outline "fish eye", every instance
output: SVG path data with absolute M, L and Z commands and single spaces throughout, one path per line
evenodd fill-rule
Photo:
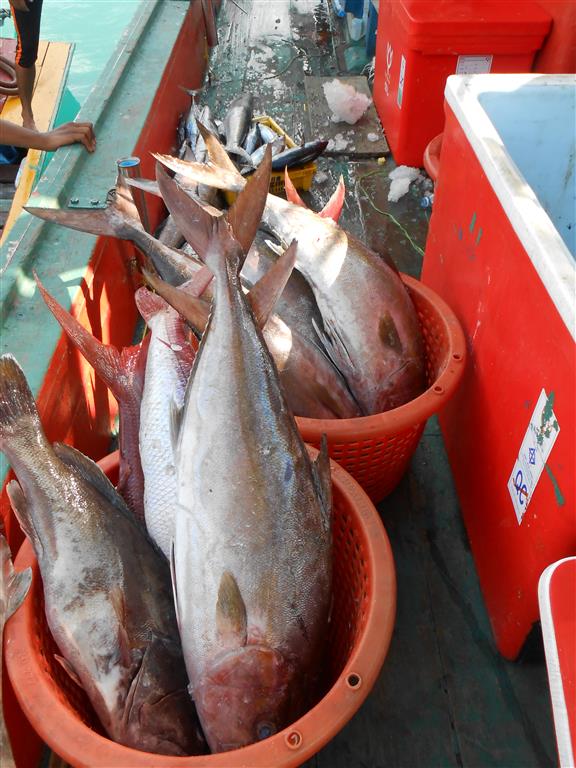
M 263 740 L 268 738 L 276 732 L 276 729 L 274 725 L 268 722 L 262 722 L 257 725 L 256 731 L 258 739 Z

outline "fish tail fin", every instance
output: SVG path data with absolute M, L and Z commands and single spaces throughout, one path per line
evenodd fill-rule
M 0 447 L 4 444 L 6 440 L 18 433 L 23 419 L 32 424 L 41 431 L 41 425 L 34 398 L 22 369 L 17 361 L 9 352 L 0 357 Z
M 24 600 L 27 594 L 31 583 L 32 575 L 32 571 L 30 567 L 18 573 L 14 568 L 9 547 L 5 538 L 0 533 L 0 558 L 3 588 L 6 601 L 6 606 L 5 621 L 17 610 Z
M 244 254 L 248 253 L 260 225 L 267 199 L 271 175 L 271 149 L 267 148 L 262 162 L 248 181 L 243 191 L 239 193 L 226 215 L 227 220 L 231 227 L 234 237 L 240 245 Z
M 66 227 L 98 236 L 109 236 L 131 240 L 136 234 L 142 232 L 142 225 L 129 188 L 120 176 L 116 188 L 106 208 L 97 210 L 81 209 L 67 209 L 26 206 L 24 210 L 46 221 L 59 224 Z
M 234 155 L 238 157 L 252 167 L 254 165 L 251 157 L 248 152 L 238 145 L 231 145 L 226 147 L 226 150 L 229 155 Z
M 248 296 L 256 322 L 260 328 L 263 328 L 272 312 L 292 272 L 296 261 L 297 243 L 295 239 L 290 246 L 250 291 Z

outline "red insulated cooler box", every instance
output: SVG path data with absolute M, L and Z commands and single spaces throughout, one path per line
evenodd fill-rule
M 538 579 L 548 564 L 576 554 L 576 226 L 574 147 L 576 115 L 576 75 L 500 75 L 450 76 L 446 88 L 446 121 L 440 158 L 440 166 L 423 265 L 422 281 L 433 288 L 452 308 L 466 333 L 469 361 L 459 389 L 440 415 L 440 423 L 479 579 L 498 648 L 506 658 L 516 659 L 533 625 L 539 620 Z
M 381 0 L 379 7 L 373 99 L 396 164 L 420 167 L 425 148 L 431 139 L 442 131 L 444 123 L 443 96 L 447 77 L 452 74 L 499 73 L 530 73 L 535 53 L 540 49 L 551 25 L 551 16 L 535 2 L 530 0 L 505 2 L 485 0 Z

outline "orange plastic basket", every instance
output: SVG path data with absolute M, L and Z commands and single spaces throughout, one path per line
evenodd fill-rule
M 332 461 L 334 562 L 332 623 L 327 640 L 324 694 L 313 708 L 289 727 L 266 740 L 241 749 L 215 755 L 179 758 L 155 755 L 121 746 L 104 736 L 84 692 L 74 684 L 53 657 L 57 649 L 45 621 L 42 589 L 37 564 L 29 541 L 23 544 L 16 561 L 17 569 L 33 566 L 32 587 L 22 607 L 7 624 L 5 654 L 9 676 L 23 711 L 38 734 L 59 755 L 76 768 L 240 768 L 287 768 L 300 765 L 324 746 L 350 719 L 366 698 L 378 675 L 388 650 L 395 618 L 396 594 L 395 568 L 388 538 L 375 508 L 361 488 L 341 467 Z M 118 456 L 113 454 L 99 463 L 113 482 L 117 479 Z
M 392 491 L 403 475 L 420 439 L 427 419 L 442 408 L 455 391 L 463 373 L 466 355 L 465 338 L 459 322 L 450 308 L 436 293 L 419 281 L 406 275 L 401 275 L 417 309 L 424 340 L 428 389 L 415 399 L 399 407 L 380 414 L 350 419 L 325 419 L 295 418 L 305 442 L 319 447 L 322 435 L 326 433 L 330 456 L 352 475 L 376 503 Z

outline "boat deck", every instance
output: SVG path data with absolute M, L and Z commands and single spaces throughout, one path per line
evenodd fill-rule
M 40 40 L 32 102 L 36 124 L 39 131 L 47 131 L 53 126 L 61 99 L 74 47 L 71 43 Z M 27 201 L 32 190 L 37 176 L 41 170 L 45 153 L 32 149 L 28 151 L 26 164 L 22 171 L 18 187 L 13 186 L 19 166 L 4 166 L 0 168 L 0 245 L 4 242 Z M 0 104 L 0 114 L 1 118 L 21 125 L 21 110 L 19 97 L 4 98 Z M 1 39 L 0 44 L 0 54 L 13 61 L 17 41 L 13 39 Z
M 509 663 L 498 654 L 492 636 L 438 424 L 432 418 L 401 485 L 378 506 L 394 551 L 398 582 L 398 614 L 390 651 L 373 691 L 352 721 L 314 758 L 306 764 L 307 768 L 406 768 L 446 766 L 523 768 L 555 765 L 556 756 L 546 672 L 538 627 L 522 661 Z M 272 116 L 297 142 L 335 129 L 319 119 L 322 104 L 308 102 L 315 92 L 303 83 L 308 75 L 320 77 L 360 75 L 367 62 L 363 38 L 355 44 L 349 39 L 345 21 L 336 17 L 328 0 L 277 0 L 273 3 L 245 0 L 224 0 L 218 17 L 219 44 L 211 53 L 207 91 L 198 100 L 207 99 L 218 118 L 233 97 L 245 89 L 258 97 L 258 108 Z M 329 177 L 303 196 L 317 210 L 329 197 L 341 172 L 348 188 L 341 224 L 381 252 L 390 252 L 400 270 L 419 278 L 430 212 L 419 205 L 426 188 L 414 183 L 409 193 L 395 203 L 388 203 L 389 173 L 395 166 L 390 155 L 382 166 L 375 157 L 363 158 L 356 138 L 343 152 L 318 160 L 319 170 Z M 338 129 L 347 138 L 348 126 L 340 123 Z M 314 114 L 312 127 L 307 115 Z

